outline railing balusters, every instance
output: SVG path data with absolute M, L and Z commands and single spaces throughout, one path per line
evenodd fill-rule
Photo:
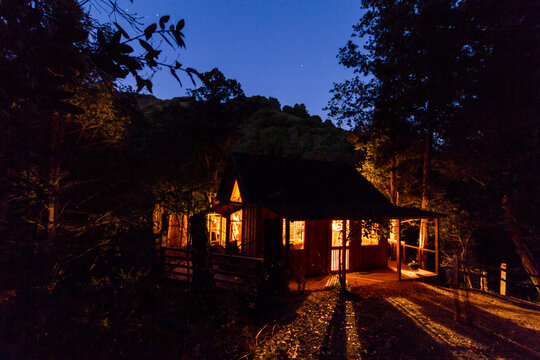
M 258 276 L 263 262 L 261 258 L 246 257 L 234 255 L 211 253 L 214 270 L 214 280 L 218 283 L 224 283 L 232 285 L 242 285 L 254 276 Z M 166 276 L 170 278 L 187 277 L 187 273 L 184 269 L 192 271 L 192 261 L 187 262 L 188 255 L 188 251 L 184 249 L 168 248 L 162 247 L 163 260 Z

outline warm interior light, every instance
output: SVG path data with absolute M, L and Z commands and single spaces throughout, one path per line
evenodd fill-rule
M 362 222 L 362 228 L 361 245 L 378 245 L 379 241 L 379 224 L 377 223 L 372 224 L 368 227 L 367 223 L 366 222 Z
M 238 183 L 236 180 L 233 187 L 233 189 L 230 200 L 232 202 L 242 202 L 242 200 L 239 188 Z
M 332 223 L 332 246 L 337 247 L 342 245 L 343 220 L 333 220 Z M 346 246 L 350 246 L 349 245 L 350 225 L 350 221 L 348 220 L 347 219 L 346 238 L 347 236 Z
M 230 215 L 232 216 L 231 217 L 231 241 L 234 241 L 241 242 L 242 220 L 242 210 L 240 210 Z
M 305 221 L 290 221 L 290 243 L 291 249 L 300 250 L 304 249 L 305 237 Z M 286 240 L 286 221 L 287 220 L 283 219 L 283 232 L 282 230 L 283 238 L 283 243 L 285 246 Z
M 222 230 L 221 222 L 223 221 L 221 215 L 216 213 L 211 213 L 207 215 L 207 229 L 209 237 L 210 243 L 212 245 L 217 245 L 219 244 L 224 245 L 224 233 Z

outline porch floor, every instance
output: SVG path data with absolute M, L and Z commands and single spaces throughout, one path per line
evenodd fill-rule
M 383 282 L 387 282 L 398 281 L 397 270 L 397 265 L 395 260 L 388 260 L 388 268 L 384 269 L 375 269 L 367 271 L 355 272 L 351 272 L 347 273 L 347 282 L 349 286 L 353 288 Z M 305 290 L 311 291 L 314 290 L 321 290 L 326 288 L 333 287 L 338 283 L 338 277 L 336 273 L 328 275 L 306 278 Z M 436 277 L 437 274 L 428 270 L 420 269 L 416 271 L 410 269 L 406 264 L 402 264 L 401 276 L 402 280 L 412 280 L 430 277 Z M 289 282 L 289 290 L 298 290 L 298 285 L 297 281 L 293 280 Z

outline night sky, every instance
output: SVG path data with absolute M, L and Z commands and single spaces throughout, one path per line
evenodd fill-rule
M 133 5 L 127 1 L 121 2 L 127 10 L 142 15 L 145 26 L 159 20 L 159 16 L 168 15 L 175 21 L 184 18 L 186 22 L 184 30 L 187 49 L 179 51 L 178 61 L 185 66 L 192 67 L 203 73 L 217 66 L 226 77 L 238 80 L 247 96 L 258 95 L 277 98 L 283 105 L 305 104 L 310 114 L 327 118 L 323 110 L 330 97 L 329 91 L 334 83 L 351 77 L 352 72 L 339 65 L 336 56 L 340 47 L 344 46 L 352 31 L 352 26 L 357 23 L 362 13 L 359 0 L 326 1 L 230 0 L 195 0 L 189 1 L 167 0 L 135 0 Z M 186 89 L 194 87 L 188 77 L 184 77 L 182 89 L 166 70 L 154 77 L 154 95 L 163 99 L 184 95 Z M 175 54 L 167 49 L 168 60 L 175 61 Z

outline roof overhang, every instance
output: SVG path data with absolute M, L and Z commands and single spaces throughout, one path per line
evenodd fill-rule
M 206 213 L 218 213 L 226 216 L 239 210 L 243 209 L 243 204 L 241 203 L 229 202 L 223 202 L 225 203 L 220 203 L 213 206 L 207 210 L 206 209 Z

